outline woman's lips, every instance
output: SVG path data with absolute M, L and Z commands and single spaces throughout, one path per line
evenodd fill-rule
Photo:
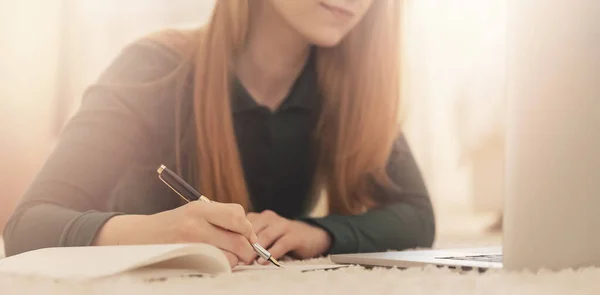
M 322 7 L 331 12 L 335 17 L 340 18 L 347 20 L 352 19 L 350 18 L 354 17 L 354 13 L 351 11 L 342 7 L 326 4 L 328 3 L 321 2 L 323 3 L 320 3 Z

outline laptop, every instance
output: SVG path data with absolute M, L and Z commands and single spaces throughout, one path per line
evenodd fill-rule
M 600 266 L 600 79 L 600 36 L 596 26 L 600 2 L 596 1 L 580 2 L 576 5 L 568 1 L 538 1 L 539 6 L 527 1 L 510 1 L 511 18 L 508 32 L 507 97 L 504 220 L 502 244 L 491 248 L 413 250 L 409 251 L 331 255 L 333 263 L 406 268 L 433 265 L 464 270 L 504 269 L 509 270 L 556 270 Z M 560 19 L 560 30 L 555 24 Z

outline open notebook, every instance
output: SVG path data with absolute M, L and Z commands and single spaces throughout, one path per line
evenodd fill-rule
M 323 270 L 339 268 L 343 265 L 284 265 L 283 269 L 273 266 L 254 265 L 248 266 L 237 266 L 231 269 L 227 259 L 221 250 L 211 245 L 203 244 L 165 244 L 157 245 L 105 246 L 48 248 L 36 250 L 5 258 L 0 260 L 0 274 L 8 274 L 24 276 L 32 276 L 59 279 L 96 279 L 125 274 L 165 275 L 198 274 L 216 274 L 247 271 L 280 270 L 301 271 Z

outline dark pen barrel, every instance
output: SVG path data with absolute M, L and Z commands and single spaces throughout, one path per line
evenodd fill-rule
M 201 198 L 201 194 L 196 190 L 188 184 L 176 174 L 169 169 L 164 166 L 159 167 L 160 177 L 178 193 L 182 194 L 182 196 L 190 201 L 196 201 Z

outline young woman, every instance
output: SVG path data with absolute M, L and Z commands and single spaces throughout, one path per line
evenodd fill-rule
M 258 241 L 278 259 L 285 255 L 301 259 L 336 253 L 369 252 L 432 246 L 435 231 L 433 210 L 420 172 L 398 127 L 400 108 L 399 34 L 401 1 L 391 0 L 223 0 L 217 1 L 213 15 L 207 26 L 199 30 L 168 32 L 142 39 L 128 47 L 86 93 L 80 109 L 66 127 L 58 145 L 17 208 L 5 230 L 6 253 L 11 255 L 42 247 L 195 242 L 209 243 L 223 250 L 232 264 L 253 262 L 257 257 L 249 243 Z M 195 202 L 186 204 L 157 178 L 156 170 L 162 163 L 175 169 L 182 177 L 215 202 L 211 204 Z M 327 217 L 308 217 L 321 191 L 326 193 L 329 209 Z

